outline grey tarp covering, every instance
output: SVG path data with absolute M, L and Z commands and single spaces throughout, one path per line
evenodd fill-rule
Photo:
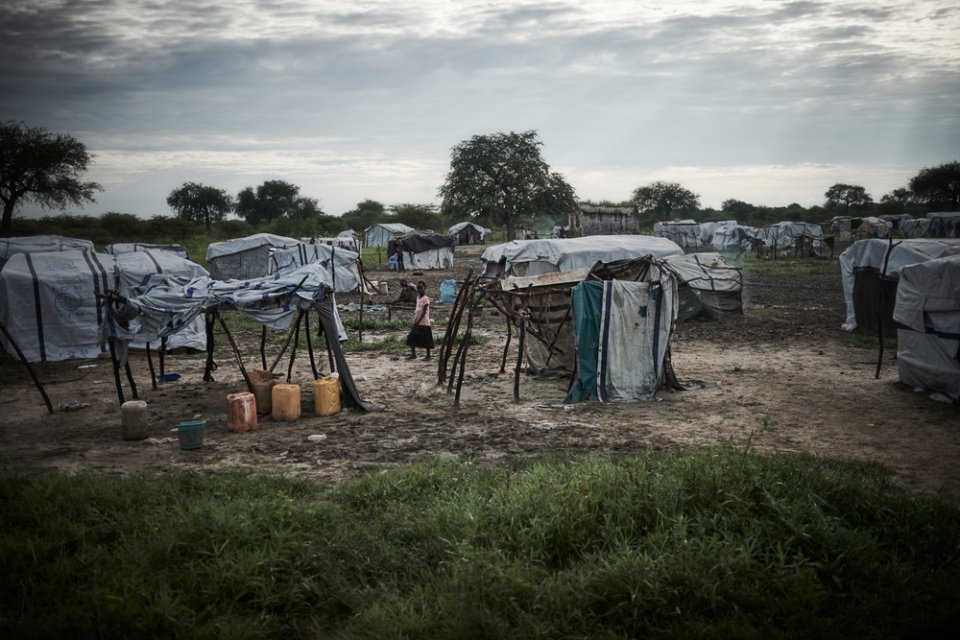
M 182 284 L 165 284 L 150 287 L 139 296 L 128 298 L 128 304 L 137 313 L 126 329 L 117 322 L 113 327 L 117 338 L 125 342 L 136 340 L 154 342 L 161 337 L 175 332 L 209 310 L 223 306 L 238 310 L 250 316 L 259 323 L 280 330 L 287 330 L 300 310 L 315 309 L 319 314 L 331 349 L 335 355 L 344 390 L 355 405 L 367 410 L 376 409 L 359 398 L 337 338 L 342 327 L 336 310 L 329 271 L 316 262 L 286 273 L 247 281 L 218 281 L 203 276 Z
M 116 260 L 115 266 L 117 289 L 124 298 L 137 297 L 156 285 L 181 284 L 209 275 L 206 269 L 176 254 L 163 250 L 146 250 L 142 248 L 134 252 L 122 253 L 115 256 Z M 187 348 L 202 351 L 206 348 L 206 328 L 203 318 L 198 317 L 175 333 L 168 336 L 166 343 L 166 349 Z M 147 344 L 144 340 L 132 343 L 133 348 L 145 348 Z M 156 342 L 153 347 L 159 346 Z
M 754 239 L 762 238 L 763 231 L 755 227 L 735 224 L 724 224 L 712 230 L 711 243 L 714 251 L 739 253 L 752 250 Z
M 677 276 L 679 283 L 697 292 L 706 314 L 714 318 L 742 314 L 742 299 L 743 279 L 741 270 L 728 262 L 721 254 L 712 252 L 701 252 L 668 257 L 664 259 L 666 267 Z
M 461 222 L 449 227 L 447 234 L 448 236 L 455 237 L 460 244 L 465 244 L 472 241 L 475 237 L 481 244 L 492 231 L 492 230 L 476 223 L 468 222 Z
M 651 398 L 663 385 L 665 377 L 665 359 L 677 314 L 677 282 L 670 273 L 653 267 L 648 273 L 645 281 L 606 280 L 601 283 L 594 281 L 580 283 L 574 290 L 573 296 L 577 370 L 565 402 L 575 402 L 590 396 L 604 402 L 645 400 Z M 599 286 L 603 287 L 599 296 L 585 294 Z
M 379 223 L 369 226 L 364 232 L 364 245 L 368 247 L 386 247 L 391 240 L 404 234 L 417 231 L 406 224 L 398 223 Z
M 931 220 L 927 218 L 914 218 L 900 221 L 899 228 L 901 235 L 906 238 L 917 238 L 928 237 L 931 224 Z
M 893 318 L 898 325 L 897 366 L 900 380 L 908 385 L 943 394 L 955 401 L 960 401 L 960 255 L 955 255 L 902 267 Z
M 814 249 L 818 249 L 823 239 L 823 231 L 819 224 L 799 222 L 783 221 L 771 225 L 763 232 L 763 238 L 767 245 L 778 250 L 794 249 L 801 238 L 808 239 Z
M 208 274 L 202 267 L 166 251 L 141 251 L 115 256 L 87 251 L 63 251 L 15 255 L 0 273 L 0 318 L 30 362 L 97 357 L 106 348 L 107 314 L 101 295 L 115 290 L 124 296 L 135 296 L 154 286 L 190 280 Z M 168 342 L 169 349 L 181 346 L 199 349 L 205 348 L 204 326 L 190 327 L 185 333 L 172 336 Z
M 608 235 L 561 239 L 517 240 L 489 247 L 481 256 L 485 269 L 484 276 L 496 277 L 499 260 L 505 260 L 506 275 L 529 276 L 559 271 L 567 271 L 583 267 L 590 267 L 599 262 L 608 262 L 625 259 L 632 259 L 650 255 L 660 258 L 683 254 L 683 250 L 675 243 L 665 238 L 637 235 Z
M 358 263 L 359 254 L 350 250 L 326 244 L 301 242 L 292 247 L 271 250 L 270 273 L 284 273 L 311 264 L 317 264 L 329 271 L 329 287 L 338 292 L 348 292 L 357 290 L 361 284 Z
M 91 251 L 70 250 L 65 251 L 13 254 L 0 272 L 0 319 L 29 362 L 58 361 L 76 358 L 96 358 L 105 348 L 102 328 L 106 313 L 101 296 L 113 286 L 115 260 L 113 256 Z M 5 340 L 3 345 L 9 353 L 16 353 Z
M 858 326 L 854 301 L 854 288 L 857 270 L 870 268 L 881 272 L 890 241 L 878 239 L 867 239 L 856 242 L 843 251 L 839 257 L 844 297 L 846 305 L 846 317 L 842 327 L 845 331 L 854 331 Z M 898 274 L 903 267 L 943 257 L 960 254 L 960 240 L 940 239 L 905 239 L 894 242 L 887 267 L 887 275 Z
M 166 251 L 177 255 L 183 258 L 188 258 L 188 252 L 182 245 L 174 244 L 157 244 L 135 243 L 115 243 L 106 246 L 104 251 L 112 255 L 118 255 L 131 252 L 144 251 L 150 250 L 153 251 Z
M 88 240 L 72 238 L 54 235 L 38 235 L 36 236 L 28 236 L 5 238 L 0 238 L 0 268 L 13 255 L 23 253 L 54 252 L 76 250 L 82 250 L 95 251 L 94 243 Z
M 701 226 L 691 218 L 687 220 L 669 221 L 655 222 L 653 229 L 653 235 L 657 237 L 667 238 L 684 248 L 695 248 L 701 246 Z
M 220 280 L 245 280 L 267 276 L 270 272 L 270 257 L 272 249 L 294 247 L 300 242 L 292 238 L 265 233 L 260 233 L 245 237 L 211 244 L 207 247 L 206 259 L 211 277 Z
M 398 244 L 403 247 L 404 270 L 416 270 L 447 269 L 452 268 L 454 255 L 455 241 L 452 237 L 431 232 L 411 232 L 403 235 L 391 241 L 388 246 L 388 256 L 394 255 Z

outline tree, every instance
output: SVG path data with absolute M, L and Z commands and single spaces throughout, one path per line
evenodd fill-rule
M 700 208 L 699 196 L 677 183 L 657 181 L 648 185 L 639 187 L 633 192 L 633 199 L 641 214 L 651 214 L 654 218 L 669 219 L 674 213 L 681 214 L 693 214 Z
M 299 187 L 286 181 L 278 180 L 264 182 L 255 189 L 247 187 L 238 194 L 235 207 L 235 212 L 250 224 L 269 223 L 280 217 L 295 217 L 310 210 L 310 204 L 299 197 Z M 316 210 L 315 199 L 313 205 Z
M 897 188 L 881 197 L 881 203 L 885 204 L 894 205 L 900 208 L 904 208 L 913 203 L 913 193 L 907 188 Z
M 844 215 L 849 214 L 851 206 L 862 206 L 870 203 L 873 201 L 871 197 L 862 186 L 838 183 L 830 187 L 825 193 L 827 209 L 834 209 L 843 204 L 844 209 Z
M 2 220 L 0 224 L 0 235 L 10 235 L 13 214 L 22 202 L 32 201 L 44 209 L 57 209 L 63 211 L 69 203 L 80 207 L 85 202 L 95 202 L 94 192 L 104 190 L 97 182 L 82 182 L 80 178 L 86 172 L 93 157 L 82 142 L 67 134 L 54 133 L 39 127 L 29 127 L 24 122 L 7 121 L 0 124 L 0 198 L 3 204 Z
M 222 220 L 232 208 L 232 200 L 225 190 L 192 182 L 185 182 L 180 188 L 172 190 L 167 199 L 167 203 L 177 214 L 180 218 L 197 222 L 204 222 L 208 233 L 211 228 L 211 220 Z
M 385 208 L 383 204 L 373 200 L 368 199 L 357 204 L 356 208 L 343 214 L 342 218 L 349 227 L 357 231 L 362 231 L 381 220 L 385 214 Z
M 389 212 L 393 221 L 405 224 L 416 229 L 421 230 L 431 229 L 436 231 L 440 231 L 443 224 L 435 205 L 431 204 L 423 204 L 401 203 L 389 206 Z
M 922 169 L 915 177 L 910 180 L 909 187 L 917 200 L 926 204 L 929 210 L 946 210 L 953 211 L 960 210 L 960 162 L 956 161 L 934 167 Z
M 508 240 L 514 240 L 518 221 L 549 212 L 552 207 L 559 206 L 566 209 L 577 204 L 571 187 L 557 174 L 551 174 L 549 166 L 542 158 L 536 130 L 519 133 L 513 132 L 474 136 L 452 148 L 450 170 L 439 191 L 445 212 L 460 212 L 482 217 L 505 226 Z

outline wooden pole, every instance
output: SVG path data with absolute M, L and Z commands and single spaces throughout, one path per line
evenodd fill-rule
M 472 268 L 468 273 L 461 288 L 458 292 L 448 321 L 447 329 L 438 354 L 438 385 L 442 385 L 446 380 L 446 373 L 452 347 L 456 339 L 463 313 L 464 303 L 475 283 L 472 280 Z
M 157 390 L 158 386 L 153 363 L 151 352 L 151 347 L 149 341 L 146 345 L 146 355 L 151 382 L 152 388 L 154 391 Z
M 15 352 L 27 370 L 32 379 L 35 386 L 41 395 L 47 408 L 49 414 L 53 414 L 54 410 L 51 402 L 42 384 L 36 374 L 33 368 L 28 361 L 17 343 L 13 338 L 4 325 L 0 322 L 0 329 L 9 343 L 13 346 Z
M 167 338 L 162 336 L 161 343 L 159 353 L 159 363 L 160 375 L 161 381 L 165 381 L 165 358 L 166 352 Z
M 901 243 L 894 243 L 890 236 L 879 281 L 878 305 L 877 314 L 879 348 L 878 357 L 875 374 L 875 379 L 879 379 L 884 351 L 883 313 L 884 295 L 884 287 L 889 260 L 893 248 Z
M 273 372 L 279 362 L 283 357 L 293 337 L 293 331 L 288 332 L 286 340 L 280 352 L 269 369 L 269 372 Z
M 237 346 L 225 322 L 219 312 L 215 312 L 216 319 L 220 324 L 233 350 L 242 375 L 249 391 L 252 393 L 253 389 L 252 383 L 242 361 L 241 355 Z
M 520 375 L 524 354 L 526 327 L 527 315 L 527 311 L 530 298 L 529 294 L 533 285 L 529 285 L 527 291 L 527 295 L 524 300 L 520 316 L 520 321 L 518 341 L 518 354 L 514 380 L 514 396 L 515 402 L 520 402 Z
M 513 324 L 511 320 L 508 316 L 505 316 L 507 328 L 508 333 L 506 342 L 503 353 L 500 370 L 500 373 L 504 373 L 508 354 L 509 347 L 512 339 L 512 328 Z
M 309 317 L 309 310 L 306 310 L 304 318 L 305 327 L 304 329 L 308 351 L 311 368 L 315 380 L 320 377 L 319 372 L 316 365 L 310 330 Z
M 122 386 L 119 369 L 120 369 L 116 354 L 115 340 L 112 337 L 108 339 L 115 384 L 120 404 L 122 405 L 125 401 Z
M 130 386 L 133 399 L 138 399 L 138 393 L 137 388 L 132 372 L 129 355 L 129 348 L 128 351 L 128 355 L 125 361 L 125 371 L 128 382 Z
M 291 354 L 288 366 L 288 370 L 286 380 L 287 384 L 289 384 L 292 376 L 292 370 L 294 363 L 298 346 L 299 340 L 300 325 L 305 311 L 300 310 L 296 319 L 293 331 L 293 346 L 291 350 Z
M 475 306 L 471 304 L 468 311 L 467 326 L 463 340 L 463 351 L 460 357 L 460 362 L 459 373 L 457 379 L 455 399 L 454 406 L 458 407 L 460 403 L 461 391 L 465 373 L 465 366 L 470 342 L 472 334 L 474 310 Z
M 206 338 L 206 360 L 203 379 L 204 382 L 213 382 L 212 371 L 215 365 L 214 360 L 214 349 L 215 343 L 214 336 L 215 332 L 214 319 L 214 312 L 209 310 L 205 314 Z
M 265 372 L 267 369 L 267 363 L 265 349 L 266 345 L 267 329 L 266 325 L 262 325 L 261 329 L 260 350 L 262 368 Z

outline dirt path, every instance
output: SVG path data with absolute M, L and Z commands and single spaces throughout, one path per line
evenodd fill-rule
M 372 468 L 436 456 L 478 460 L 577 451 L 619 452 L 692 447 L 721 443 L 773 452 L 806 452 L 825 457 L 878 462 L 892 469 L 899 484 L 918 491 L 940 494 L 960 506 L 960 417 L 956 406 L 941 404 L 898 383 L 894 360 L 885 360 L 879 381 L 874 379 L 877 353 L 871 342 L 839 331 L 843 308 L 838 277 L 793 277 L 749 279 L 745 317 L 727 322 L 693 322 L 681 324 L 673 344 L 673 363 L 680 378 L 704 381 L 704 389 L 661 393 L 651 402 L 603 405 L 592 401 L 564 407 L 566 379 L 544 380 L 522 375 L 520 403 L 513 403 L 513 372 L 498 373 L 505 336 L 500 318 L 487 318 L 481 325 L 489 339 L 472 349 L 460 408 L 453 408 L 453 396 L 436 387 L 436 362 L 406 361 L 400 353 L 348 353 L 348 361 L 362 396 L 386 410 L 368 415 L 349 411 L 322 419 L 307 411 L 297 423 L 281 423 L 262 417 L 259 430 L 236 434 L 225 429 L 225 395 L 244 389 L 239 371 L 224 357 L 215 384 L 202 383 L 202 357 L 172 357 L 168 364 L 182 379 L 142 393 L 150 408 L 150 438 L 141 442 L 120 440 L 120 415 L 108 360 L 76 361 L 39 366 L 53 402 L 74 399 L 91 404 L 83 410 L 48 414 L 21 366 L 5 356 L 0 362 L 0 468 L 94 471 L 110 473 L 208 471 L 235 468 L 305 475 L 332 482 Z M 172 428 L 196 414 L 208 419 L 204 448 L 181 452 Z M 292 377 L 302 385 L 305 406 L 311 405 L 309 362 L 301 356 Z M 435 296 L 441 279 L 463 276 L 471 261 L 465 259 L 454 273 L 423 273 Z M 134 361 L 139 380 L 147 381 L 145 363 Z M 396 274 L 372 273 L 394 282 Z

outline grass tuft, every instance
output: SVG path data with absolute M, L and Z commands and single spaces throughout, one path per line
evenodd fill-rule
M 6 473 L 0 476 L 0 632 L 5 637 L 110 636 L 428 638 L 493 637 L 845 638 L 943 637 L 960 619 L 960 511 L 936 499 L 914 496 L 892 486 L 880 466 L 832 462 L 804 456 L 765 457 L 728 447 L 688 453 L 516 460 L 496 465 L 431 461 L 367 475 L 328 491 L 306 480 L 237 474 L 117 477 Z

